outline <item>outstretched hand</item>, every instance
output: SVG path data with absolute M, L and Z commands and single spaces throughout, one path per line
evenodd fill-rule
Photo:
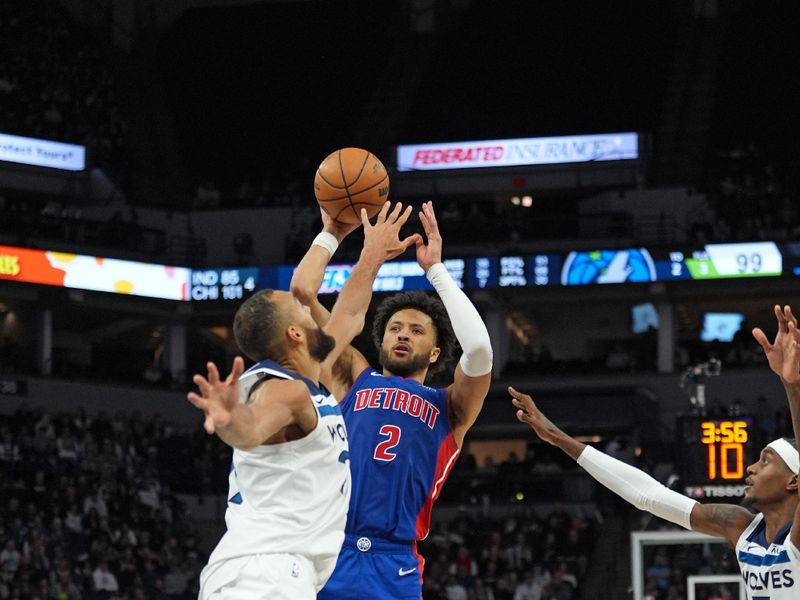
M 223 428 L 230 424 L 233 412 L 239 402 L 239 378 L 244 371 L 244 362 L 242 358 L 237 356 L 234 360 L 231 372 L 224 380 L 220 379 L 219 371 L 213 362 L 207 362 L 208 378 L 198 374 L 194 375 L 193 382 L 199 387 L 200 395 L 194 392 L 189 392 L 187 397 L 192 404 L 203 411 L 205 415 L 204 428 L 210 434 L 215 433 L 219 428 Z
M 421 238 L 420 234 L 413 234 L 403 239 L 399 237 L 401 227 L 405 224 L 413 210 L 411 205 L 402 210 L 402 203 L 397 202 L 392 212 L 388 212 L 391 203 L 387 201 L 383 206 L 378 214 L 374 225 L 370 223 L 366 210 L 361 208 L 361 217 L 365 236 L 363 252 L 368 253 L 374 253 L 375 257 L 383 261 L 389 260 L 398 256 L 411 246 L 417 243 Z
M 521 422 L 529 425 L 542 440 L 554 445 L 558 445 L 556 441 L 559 437 L 565 436 L 564 432 L 557 427 L 538 409 L 530 395 L 524 394 L 509 386 L 508 391 L 512 398 L 512 404 L 517 408 L 516 415 L 517 419 Z
M 420 237 L 416 244 L 416 254 L 417 262 L 423 269 L 427 273 L 431 266 L 442 261 L 442 239 L 431 201 L 422 204 L 422 211 L 418 214 L 427 238 L 427 243 Z
M 775 305 L 774 310 L 778 324 L 778 329 L 774 341 L 770 343 L 765 333 L 759 328 L 754 328 L 751 333 L 763 349 L 771 370 L 777 374 L 785 383 L 792 384 L 800 382 L 800 343 L 800 334 L 797 329 L 797 320 L 788 304 L 781 309 L 780 305 Z

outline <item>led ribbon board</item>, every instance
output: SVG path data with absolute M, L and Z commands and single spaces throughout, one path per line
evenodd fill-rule
M 78 289 L 183 301 L 188 300 L 188 294 L 190 270 L 186 268 L 50 251 L 0 246 L 0 279 Z
M 373 292 L 387 292 L 426 289 L 433 289 L 428 281 L 423 270 L 416 261 L 391 261 L 381 265 L 373 285 Z M 322 284 L 319 293 L 324 294 L 336 293 L 340 292 L 353 269 L 354 264 L 337 264 L 328 266 L 325 271 Z M 464 287 L 464 277 L 466 261 L 462 259 L 449 259 L 442 262 L 459 287 Z M 279 275 L 278 281 L 281 282 L 286 278 Z M 279 289 L 288 289 L 287 285 Z
M 83 171 L 86 166 L 85 156 L 86 152 L 85 146 L 5 134 L 0 133 L 0 161 L 12 162 L 42 167 L 74 171 Z
M 399 171 L 425 171 L 455 169 L 539 165 L 626 160 L 638 159 L 638 135 L 634 132 L 605 134 L 473 141 L 397 146 L 397 167 Z

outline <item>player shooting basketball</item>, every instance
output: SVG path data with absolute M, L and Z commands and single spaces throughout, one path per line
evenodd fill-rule
M 340 404 L 348 430 L 353 485 L 344 543 L 333 575 L 317 598 L 342 600 L 362 598 L 421 598 L 423 561 L 416 551 L 416 541 L 427 537 L 432 506 L 458 455 L 466 433 L 479 414 L 491 381 L 492 353 L 488 332 L 474 306 L 457 286 L 441 262 L 442 243 L 431 202 L 427 202 L 419 214 L 427 240 L 417 240 L 416 258 L 440 299 L 422 292 L 397 294 L 386 298 L 377 310 L 372 333 L 380 352 L 381 372 L 371 368 L 364 356 L 352 347 L 343 353 L 336 366 L 337 388 L 344 394 Z M 328 312 L 316 299 L 325 268 L 338 243 L 356 226 L 338 223 L 322 213 L 324 228 L 299 265 L 292 280 L 292 292 L 308 306 L 319 324 L 327 322 Z M 453 349 L 453 333 L 463 351 L 449 387 L 435 389 L 425 385 L 427 376 L 445 362 Z
M 208 362 L 208 377 L 194 375 L 201 394 L 189 393 L 190 401 L 205 412 L 205 428 L 233 447 L 225 533 L 201 575 L 201 600 L 244 598 L 251 600 L 312 600 L 331 573 L 342 544 L 346 514 L 351 490 L 347 436 L 337 400 L 321 385 L 331 385 L 331 365 L 362 328 L 374 279 L 381 264 L 415 243 L 418 234 L 401 240 L 398 233 L 410 214 L 410 207 L 402 213 L 399 203 L 391 213 L 386 202 L 373 226 L 362 213 L 365 238 L 363 251 L 327 324 L 319 328 L 306 309 L 288 292 L 264 290 L 244 302 L 235 315 L 234 328 L 237 344 L 256 364 L 243 374 L 243 359 L 236 357 L 231 375 L 221 381 L 216 365 Z
M 792 416 L 795 440 L 780 438 L 769 443 L 761 452 L 758 460 L 747 468 L 744 505 L 760 511 L 755 515 L 745 508 L 727 504 L 699 504 L 694 500 L 668 489 L 643 472 L 572 438 L 559 429 L 542 414 L 529 396 L 509 388 L 518 419 L 529 425 L 543 441 L 559 447 L 602 484 L 635 506 L 688 529 L 724 538 L 736 551 L 749 599 L 796 600 L 800 597 L 800 501 L 798 495 L 798 475 L 800 460 L 796 440 L 800 438 L 800 336 L 797 331 L 797 322 L 788 305 L 782 310 L 776 305 L 778 332 L 772 345 L 760 328 L 752 331 L 765 352 L 771 369 L 780 377 L 786 391 Z

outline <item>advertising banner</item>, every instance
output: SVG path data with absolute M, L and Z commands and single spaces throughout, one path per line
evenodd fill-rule
M 183 301 L 188 300 L 190 270 L 186 268 L 34 249 L 0 246 L 0 279 L 88 290 Z
M 476 141 L 397 146 L 397 166 L 399 171 L 416 171 L 533 165 L 540 165 L 602 161 L 629 160 L 638 158 L 638 135 L 634 133 L 615 133 L 607 134 Z
M 11 135 L 0 133 L 0 161 L 11 162 L 43 167 L 73 171 L 83 171 L 86 166 L 85 159 L 86 151 L 85 146 L 32 138 Z

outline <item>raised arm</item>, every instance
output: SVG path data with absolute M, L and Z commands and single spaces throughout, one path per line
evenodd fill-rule
M 295 270 L 290 285 L 290 291 L 304 305 L 309 307 L 312 317 L 320 327 L 326 327 L 331 315 L 330 311 L 318 300 L 318 293 L 324 278 L 325 270 L 337 248 L 344 238 L 362 224 L 354 224 L 342 223 L 331 218 L 328 213 L 320 209 L 323 229 L 316 237 Z M 327 378 L 326 384 L 336 397 L 341 399 L 350 387 L 358 373 L 368 366 L 366 359 L 355 348 L 344 348 L 329 372 L 323 372 L 323 380 Z
M 800 443 L 800 343 L 792 339 L 787 345 L 791 347 L 786 351 L 786 359 L 787 367 L 792 369 L 793 376 L 783 380 L 790 409 L 796 446 Z M 799 503 L 795 512 L 791 534 L 791 540 L 796 549 L 800 550 L 800 486 L 798 486 Z M 791 334 L 796 337 L 797 331 L 795 323 L 790 323 L 788 327 Z M 795 485 L 799 484 L 796 478 Z M 796 472 L 795 477 L 800 477 Z
M 372 295 L 372 285 L 379 269 L 384 262 L 401 254 L 420 239 L 419 234 L 413 234 L 403 239 L 399 236 L 401 228 L 411 214 L 411 205 L 403 212 L 401 203 L 397 203 L 390 214 L 388 201 L 380 211 L 374 225 L 369 222 L 366 211 L 362 209 L 361 216 L 364 229 L 364 247 L 333 308 L 330 318 L 322 329 L 336 340 L 335 347 L 323 364 L 323 373 L 331 373 L 334 365 L 344 351 L 349 350 L 351 341 L 362 331 L 366 314 Z
M 448 389 L 449 414 L 456 442 L 460 448 L 467 432 L 479 415 L 490 386 L 493 355 L 488 331 L 475 307 L 452 279 L 442 263 L 442 240 L 431 202 L 425 202 L 419 215 L 427 240 L 426 244 L 420 237 L 416 250 L 417 260 L 445 306 L 455 335 L 462 349 L 463 353 L 455 369 L 454 380 Z
M 323 223 L 323 229 L 316 237 L 293 273 L 290 285 L 290 291 L 304 305 L 311 309 L 312 316 L 320 327 L 324 327 L 330 317 L 330 312 L 318 301 L 318 292 L 323 281 L 325 270 L 337 248 L 347 236 L 362 224 L 356 224 L 342 223 L 331 218 L 324 210 L 320 209 L 321 218 Z
M 786 393 L 792 421 L 795 444 L 800 444 L 800 333 L 797 328 L 797 320 L 789 306 L 781 307 L 777 305 L 773 308 L 777 319 L 778 330 L 774 342 L 770 343 L 767 337 L 761 329 L 755 328 L 752 333 L 763 349 L 771 369 L 780 378 Z M 800 501 L 794 517 L 791 535 L 791 540 L 796 549 L 800 549 Z
M 600 483 L 636 507 L 685 528 L 724 538 L 734 547 L 741 534 L 753 519 L 753 515 L 742 507 L 724 504 L 710 504 L 702 505 L 683 495 L 668 489 L 646 473 L 576 440 L 565 433 L 544 416 L 529 396 L 509 387 L 512 403 L 518 409 L 516 415 L 518 420 L 529 425 L 542 440 L 560 448 Z
M 210 434 L 216 434 L 229 446 L 243 450 L 249 450 L 264 443 L 289 425 L 298 424 L 306 431 L 314 426 L 316 415 L 310 402 L 307 388 L 303 382 L 286 380 L 266 380 L 253 391 L 247 404 L 239 402 L 239 378 L 245 369 L 242 357 L 235 357 L 231 372 L 224 380 L 220 378 L 219 372 L 213 361 L 207 364 L 208 376 L 196 375 L 192 378 L 201 393 L 189 392 L 188 399 L 205 413 L 204 429 Z

